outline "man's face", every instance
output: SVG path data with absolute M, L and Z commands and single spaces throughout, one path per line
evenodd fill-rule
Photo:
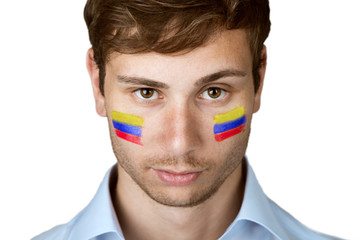
M 110 132 L 114 152 L 119 162 L 119 178 L 134 181 L 152 199 L 164 205 L 185 207 L 194 206 L 206 200 L 219 189 L 234 171 L 239 168 L 246 149 L 249 136 L 252 113 L 258 110 L 261 90 L 255 95 L 252 72 L 252 58 L 244 30 L 224 31 L 205 45 L 185 54 L 164 55 L 156 53 L 128 54 L 113 53 L 106 67 L 105 90 L 105 99 L 96 102 L 99 114 L 106 114 L 109 120 Z M 228 112 L 238 107 L 244 107 L 247 121 L 242 132 L 219 142 L 214 138 L 214 116 Z M 113 111 L 134 115 L 144 119 L 141 138 L 142 145 L 135 144 L 118 137 L 115 132 L 111 115 Z

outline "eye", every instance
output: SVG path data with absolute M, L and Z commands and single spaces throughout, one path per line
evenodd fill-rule
M 158 92 L 156 90 L 149 88 L 143 88 L 139 89 L 134 92 L 138 98 L 139 97 L 141 99 L 149 100 L 153 100 L 158 98 Z
M 201 97 L 208 100 L 213 100 L 220 99 L 224 97 L 226 93 L 226 91 L 220 88 L 216 87 L 212 87 L 205 90 L 205 91 L 201 93 Z

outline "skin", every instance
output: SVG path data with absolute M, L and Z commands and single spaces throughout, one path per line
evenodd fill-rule
M 113 53 L 106 66 L 105 97 L 100 93 L 99 86 L 98 69 L 93 60 L 93 53 L 90 48 L 87 57 L 87 66 L 91 78 L 97 113 L 109 119 L 110 134 L 114 151 L 118 161 L 118 181 L 113 193 L 113 202 L 121 226 L 126 239 L 217 239 L 223 234 L 236 216 L 240 208 L 244 191 L 245 179 L 243 159 L 249 138 L 252 114 L 259 110 L 261 94 L 266 65 L 266 60 L 260 69 L 261 86 L 255 94 L 252 73 L 252 57 L 244 30 L 227 30 L 218 33 L 205 45 L 186 53 L 167 55 L 155 53 L 125 54 Z M 213 131 L 213 119 L 215 115 L 230 111 L 239 106 L 244 106 L 248 120 L 243 132 L 221 142 L 215 142 Z M 111 111 L 118 111 L 142 117 L 145 121 L 142 131 L 142 139 L 144 146 L 137 145 L 116 137 L 111 122 Z M 156 174 L 157 169 L 179 173 L 184 172 L 195 172 L 200 175 L 193 183 L 182 186 L 172 186 L 162 182 Z M 227 75 L 210 82 L 201 81 L 204 77 L 223 70 L 240 71 L 245 74 Z M 142 99 L 139 89 L 154 90 L 154 95 L 149 99 Z M 211 98 L 208 93 L 208 88 L 222 90 L 218 98 Z M 266 59 L 266 49 L 264 45 L 262 57 Z M 143 77 L 152 82 L 143 82 Z

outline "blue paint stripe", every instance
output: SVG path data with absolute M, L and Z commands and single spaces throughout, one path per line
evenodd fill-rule
M 136 136 L 141 137 L 141 127 L 118 122 L 114 120 L 113 121 L 114 128 L 125 133 L 127 133 Z
M 242 116 L 242 117 L 232 121 L 220 124 L 215 124 L 214 127 L 214 134 L 218 134 L 223 132 L 228 131 L 235 128 L 241 126 L 239 125 L 245 124 L 246 120 L 246 115 Z

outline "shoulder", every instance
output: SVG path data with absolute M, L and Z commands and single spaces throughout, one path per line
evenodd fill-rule
M 59 225 L 33 238 L 32 240 L 62 240 L 64 239 L 69 240 L 88 239 L 94 236 L 97 236 L 111 232 L 122 232 L 119 228 L 115 213 L 113 208 L 110 190 L 110 181 L 116 181 L 116 164 L 105 175 L 104 179 L 94 197 L 86 207 L 81 211 L 71 220 L 67 224 Z
M 67 223 L 59 225 L 56 226 L 38 235 L 31 239 L 32 240 L 65 240 L 73 239 L 73 234 L 77 224 L 79 220 L 83 214 L 83 211 L 82 211 Z
M 62 224 L 64 225 L 60 225 L 56 226 L 49 230 L 31 239 L 32 240 L 61 240 L 68 239 L 69 233 L 69 228 L 68 224 Z
M 277 217 L 277 221 L 279 221 L 289 238 L 290 239 L 301 239 L 324 240 L 340 240 L 342 239 L 336 237 L 323 234 L 319 232 L 313 230 L 309 228 L 296 219 L 291 215 L 283 209 L 276 204 L 276 203 L 269 199 L 269 201 L 273 211 Z

